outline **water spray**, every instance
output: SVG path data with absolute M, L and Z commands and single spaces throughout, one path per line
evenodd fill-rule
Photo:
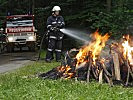
M 88 35 L 81 31 L 72 29 L 68 29 L 64 28 L 65 29 L 60 29 L 60 31 L 69 36 L 81 41 L 87 43 L 90 39 L 90 37 Z

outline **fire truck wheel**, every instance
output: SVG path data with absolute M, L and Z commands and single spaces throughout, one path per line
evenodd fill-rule
M 36 50 L 36 46 L 35 43 L 31 43 L 30 47 L 29 45 L 29 50 L 33 52 L 37 51 Z
M 8 53 L 15 51 L 14 50 L 14 49 L 13 45 L 9 44 L 8 43 L 6 48 Z
M 2 53 L 2 47 L 3 47 L 1 43 L 0 45 L 0 53 Z
M 5 44 L 0 44 L 0 53 L 4 53 L 5 51 Z

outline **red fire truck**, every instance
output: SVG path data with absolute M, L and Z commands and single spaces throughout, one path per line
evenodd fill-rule
M 7 50 L 8 52 L 12 52 L 12 49 L 13 51 L 15 47 L 19 47 L 21 49 L 23 49 L 21 48 L 25 46 L 27 47 L 31 50 L 33 50 L 31 51 L 35 50 L 36 40 L 36 30 L 33 23 L 34 23 L 34 15 L 13 15 L 11 16 L 7 16 L 6 21 L 6 32 L 8 40 L 7 45 Z

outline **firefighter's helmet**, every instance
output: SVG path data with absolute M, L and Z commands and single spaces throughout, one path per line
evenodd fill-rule
M 52 10 L 53 12 L 57 11 L 61 11 L 61 8 L 58 6 L 54 6 Z

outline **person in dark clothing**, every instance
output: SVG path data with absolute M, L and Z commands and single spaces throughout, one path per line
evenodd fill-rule
M 65 24 L 64 19 L 63 17 L 59 15 L 59 13 L 61 10 L 59 6 L 54 6 L 52 10 L 52 14 L 49 18 L 48 16 L 47 22 L 48 36 L 49 40 L 48 38 L 48 46 L 45 60 L 47 61 L 45 62 L 52 62 L 50 61 L 54 59 L 53 54 L 54 51 L 56 54 L 56 61 L 60 61 L 61 59 L 62 45 L 62 41 L 64 34 L 59 30 L 62 28 L 64 28 Z

